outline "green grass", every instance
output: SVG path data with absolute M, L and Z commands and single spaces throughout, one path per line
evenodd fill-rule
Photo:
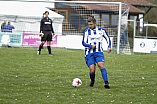
M 84 58 L 84 51 L 82 50 L 52 49 L 54 56 L 48 56 L 47 50 L 42 50 L 42 54 L 40 56 L 36 55 L 36 49 L 7 48 L 3 47 L 0 50 L 0 104 L 89 104 L 132 104 L 157 104 L 157 54 L 129 55 L 105 54 L 105 66 L 108 72 L 111 89 L 105 89 L 102 77 L 98 67 L 96 73 L 96 80 L 94 88 L 89 88 L 88 86 L 90 82 L 89 75 L 89 70 L 85 63 Z M 76 77 L 80 78 L 83 83 L 81 87 L 77 88 L 72 87 L 71 83 L 73 78 L 77 78 Z

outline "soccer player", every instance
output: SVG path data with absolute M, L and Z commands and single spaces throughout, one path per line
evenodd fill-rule
M 47 41 L 47 48 L 50 56 L 54 55 L 51 53 L 51 48 L 50 44 L 52 40 L 52 34 L 53 32 L 53 37 L 55 37 L 55 35 L 52 25 L 52 20 L 47 16 L 49 16 L 49 12 L 47 11 L 45 11 L 44 15 L 45 15 L 44 19 L 43 17 L 40 23 L 40 31 L 41 35 L 40 33 L 41 39 L 41 43 L 39 47 L 39 51 L 38 49 L 37 54 L 40 55 L 41 54 L 41 50 L 46 41 Z
M 90 70 L 90 73 L 89 73 L 91 81 L 89 87 L 93 87 L 94 86 L 95 78 L 95 74 L 96 66 L 95 68 L 96 64 L 95 64 L 96 62 L 98 66 L 101 71 L 102 77 L 105 83 L 104 87 L 108 89 L 110 88 L 108 80 L 108 76 L 107 71 L 105 68 L 104 63 L 104 56 L 103 52 L 102 43 L 103 38 L 105 38 L 108 44 L 108 53 L 111 52 L 111 43 L 110 38 L 105 30 L 106 29 L 104 29 L 100 27 L 96 26 L 96 18 L 95 20 L 94 16 L 89 16 L 88 21 L 89 28 L 85 30 L 83 37 L 82 44 L 85 48 L 85 59 L 86 63 Z

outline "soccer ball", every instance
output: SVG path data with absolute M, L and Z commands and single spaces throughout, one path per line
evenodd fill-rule
M 72 86 L 75 87 L 80 87 L 82 83 L 82 81 L 78 78 L 74 78 L 72 81 Z

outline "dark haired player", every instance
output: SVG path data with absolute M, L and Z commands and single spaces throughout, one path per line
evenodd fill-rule
M 41 54 L 41 50 L 46 41 L 47 41 L 47 48 L 50 56 L 54 54 L 51 53 L 51 48 L 50 44 L 52 40 L 52 34 L 53 32 L 53 37 L 55 37 L 54 31 L 52 25 L 52 20 L 47 16 L 49 16 L 49 12 L 47 11 L 44 13 L 45 17 L 43 17 L 40 23 L 40 29 L 41 43 L 39 47 L 39 51 L 38 49 L 37 54 L 40 55 Z
M 107 33 L 103 28 L 96 26 L 96 18 L 95 20 L 94 16 L 89 16 L 88 21 L 89 28 L 85 30 L 83 37 L 82 44 L 85 48 L 85 59 L 86 63 L 90 70 L 90 73 L 89 73 L 91 81 L 89 87 L 93 87 L 94 86 L 95 78 L 95 73 L 96 67 L 95 69 L 95 64 L 96 62 L 98 66 L 101 71 L 102 77 L 105 83 L 104 87 L 109 89 L 110 88 L 108 80 L 108 75 L 104 65 L 104 56 L 103 52 L 102 43 L 103 38 L 105 38 L 108 44 L 108 53 L 111 52 L 111 43 L 110 38 Z

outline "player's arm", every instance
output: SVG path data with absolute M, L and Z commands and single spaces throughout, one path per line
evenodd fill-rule
M 107 48 L 109 54 L 110 51 L 111 53 L 111 41 L 109 36 L 106 31 L 105 29 L 104 32 L 103 36 L 106 40 L 108 45 L 108 50 Z
M 43 29 L 43 23 L 44 25 L 43 18 L 40 23 L 40 33 L 42 33 Z
M 56 36 L 55 35 L 54 30 L 52 24 L 52 19 L 51 21 L 51 30 L 53 34 L 53 40 L 54 40 Z
M 91 44 L 87 44 L 87 38 L 88 40 L 87 35 L 86 31 L 85 31 L 83 36 L 82 45 L 85 47 L 91 48 L 91 49 L 95 47 L 91 47 L 93 46 Z
M 40 23 L 40 36 L 43 37 L 44 36 L 43 31 L 43 23 L 44 25 L 43 18 Z
M 53 34 L 54 32 L 54 30 L 52 24 L 52 19 L 51 22 L 51 30 Z

